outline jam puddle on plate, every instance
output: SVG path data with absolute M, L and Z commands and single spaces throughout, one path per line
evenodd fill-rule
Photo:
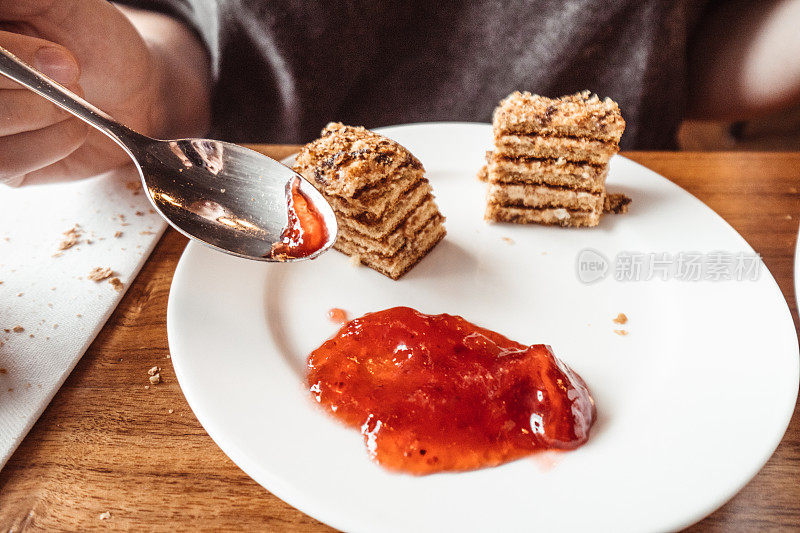
M 308 385 L 316 400 L 344 424 L 361 430 L 370 457 L 388 469 L 414 474 L 467 470 L 495 466 L 542 450 L 569 450 L 584 444 L 596 417 L 595 404 L 583 380 L 553 354 L 548 345 L 526 346 L 453 315 L 426 315 L 407 307 L 397 307 L 364 315 L 343 325 L 337 334 L 308 356 Z
M 328 239 L 328 231 L 324 219 L 307 195 L 300 190 L 300 178 L 295 177 L 287 188 L 287 200 L 288 222 L 281 236 L 281 242 L 273 244 L 269 257 L 279 259 L 289 259 L 306 257 L 323 248 Z

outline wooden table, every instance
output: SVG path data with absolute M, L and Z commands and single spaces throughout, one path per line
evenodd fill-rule
M 105 327 L 0 475 L 0 531 L 109 528 L 147 530 L 197 529 L 319 531 L 329 528 L 284 503 L 251 480 L 218 449 L 194 417 L 181 392 L 170 363 L 165 324 L 167 298 L 174 269 L 187 240 L 170 229 L 163 238 Z M 668 177 L 704 201 L 737 229 L 764 259 L 788 301 L 796 324 L 798 319 L 792 279 L 794 246 L 800 219 L 800 153 L 672 153 L 640 152 L 624 154 Z M 692 529 L 706 531 L 728 530 L 747 531 L 759 528 L 800 528 L 800 417 L 798 409 L 780 447 L 766 466 L 734 499 Z M 147 388 L 149 367 L 160 365 L 163 383 Z M 263 147 L 263 151 L 275 157 L 287 156 L 295 148 L 284 146 Z M 111 518 L 98 518 L 108 510 Z

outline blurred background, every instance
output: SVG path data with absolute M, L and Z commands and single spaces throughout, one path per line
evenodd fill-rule
M 685 120 L 678 131 L 678 144 L 681 150 L 740 150 L 795 151 L 800 150 L 800 104 L 792 108 L 747 121 L 735 122 L 725 122 Z

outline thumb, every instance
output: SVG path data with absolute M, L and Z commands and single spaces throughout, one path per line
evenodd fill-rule
M 6 49 L 27 64 L 63 85 L 74 85 L 78 81 L 80 74 L 80 69 L 76 59 L 70 51 L 59 45 L 46 40 L 10 32 L 0 31 L 0 46 Z M 0 76 L 0 89 L 20 89 L 19 85 L 7 78 Z

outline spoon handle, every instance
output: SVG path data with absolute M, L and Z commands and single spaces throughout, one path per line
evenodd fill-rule
M 124 149 L 130 155 L 135 158 L 135 148 L 149 139 L 119 123 L 106 113 L 86 101 L 56 82 L 26 64 L 0 45 L 0 73 L 22 85 L 43 97 L 107 135 Z

